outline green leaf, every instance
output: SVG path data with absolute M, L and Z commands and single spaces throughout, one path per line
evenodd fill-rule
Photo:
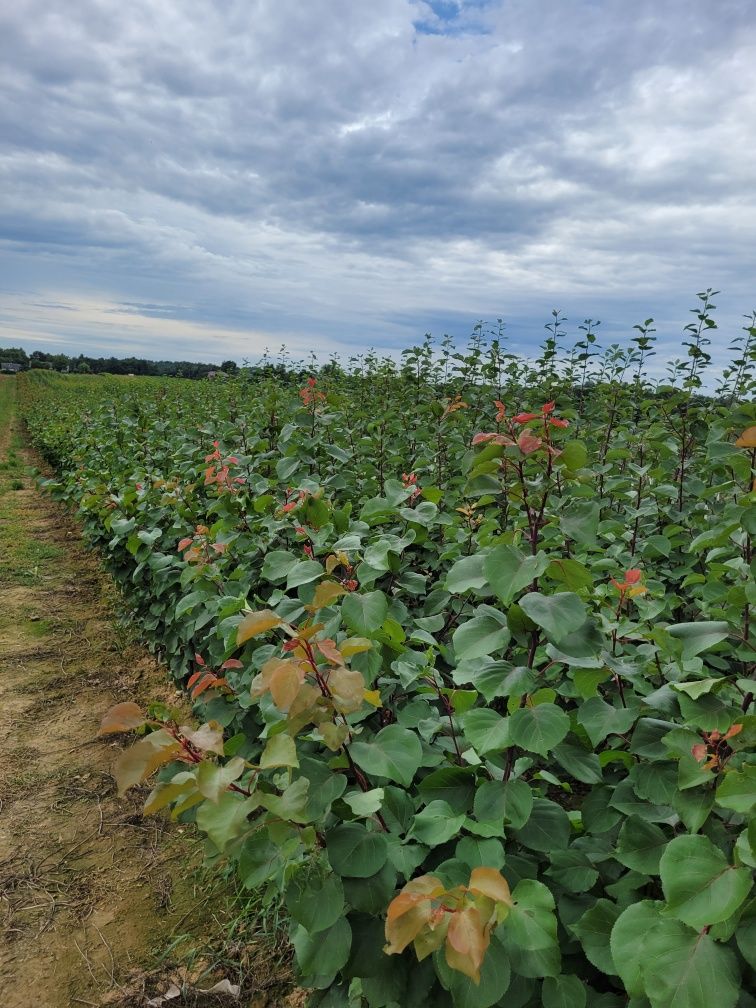
M 744 815 L 750 814 L 756 806 L 756 766 L 752 764 L 743 767 L 742 771 L 727 770 L 716 791 L 716 801 L 718 805 L 735 811 Z
M 397 882 L 397 870 L 389 860 L 376 874 L 367 878 L 343 878 L 345 897 L 352 909 L 362 913 L 373 915 L 383 915 L 395 893 Z
M 273 843 L 268 835 L 268 831 L 263 829 L 247 835 L 238 854 L 237 870 L 245 889 L 259 889 L 279 880 L 285 869 L 290 855 L 289 842 L 283 844 Z
M 329 860 L 335 872 L 341 876 L 361 878 L 366 878 L 377 873 L 386 862 L 388 855 L 386 834 L 368 831 L 365 826 L 354 823 L 347 823 L 336 827 L 327 833 L 326 841 Z
M 507 821 L 514 828 L 519 828 L 525 825 L 530 816 L 533 805 L 533 794 L 529 785 L 524 780 L 511 780 L 506 783 L 497 781 L 486 781 L 479 785 L 475 795 L 474 806 L 474 813 L 479 822 L 490 822 Z
M 458 661 L 467 660 L 489 656 L 502 649 L 508 644 L 511 635 L 504 617 L 487 607 L 487 611 L 462 624 L 455 630 L 452 639 L 455 654 Z
M 516 595 L 544 573 L 548 564 L 548 557 L 542 552 L 535 555 L 525 554 L 513 546 L 502 545 L 494 548 L 484 560 L 484 569 L 488 582 L 502 604 L 508 605 Z
M 704 695 L 709 693 L 725 684 L 726 679 L 720 678 L 705 678 L 705 679 L 683 682 L 672 683 L 671 688 L 678 692 L 683 692 L 694 701 Z
M 531 592 L 519 600 L 519 605 L 528 617 L 545 632 L 550 641 L 557 643 L 580 628 L 587 621 L 587 609 L 578 596 L 571 592 L 563 592 L 547 596 L 537 592 Z
M 525 750 L 546 756 L 564 739 L 570 728 L 570 721 L 568 715 L 553 703 L 543 703 L 533 707 L 520 708 L 510 717 L 512 742 Z
M 559 805 L 547 799 L 536 798 L 533 803 L 533 808 L 530 816 L 524 826 L 514 831 L 515 838 L 525 846 L 533 850 L 543 852 L 564 849 L 568 846 L 571 829 L 570 822 L 566 812 Z
M 435 800 L 414 816 L 411 834 L 414 838 L 431 847 L 438 846 L 446 842 L 459 833 L 466 818 L 464 813 L 455 816 L 447 801 Z
M 588 501 L 578 501 L 570 507 L 569 511 L 563 512 L 559 520 L 560 528 L 565 535 L 581 545 L 594 545 L 597 541 L 597 536 L 600 514 L 600 504 Z
M 364 594 L 350 593 L 344 600 L 341 606 L 342 619 L 348 628 L 357 635 L 361 636 L 370 635 L 381 628 L 388 615 L 388 600 L 382 591 L 374 591 Z
M 610 976 L 616 974 L 609 943 L 611 931 L 621 911 L 614 902 L 601 898 L 572 925 L 573 932 L 578 936 L 586 956 L 591 963 L 603 973 Z
M 552 755 L 563 769 L 576 780 L 586 784 L 599 784 L 603 782 L 603 777 L 601 765 L 596 754 L 580 746 L 567 743 L 562 743 L 553 750 Z
M 501 927 L 504 933 L 517 945 L 525 951 L 535 951 L 552 948 L 557 942 L 557 921 L 554 912 L 554 900 L 549 888 L 536 880 L 524 879 L 518 883 L 512 894 L 514 904 Z
M 448 802 L 455 813 L 467 812 L 476 794 L 475 781 L 475 770 L 471 768 L 453 767 L 442 767 L 430 773 L 419 783 L 418 791 L 425 801 L 439 799 Z
M 363 818 L 370 817 L 378 811 L 382 806 L 384 795 L 384 788 L 375 788 L 366 792 L 356 791 L 343 796 L 343 800 L 349 807 L 356 817 Z
M 542 990 L 542 1002 L 543 1008 L 585 1008 L 587 999 L 584 982 L 574 975 L 562 975 L 555 977 L 548 977 L 544 980 Z
M 286 734 L 280 733 L 269 738 L 260 758 L 260 768 L 265 769 L 280 767 L 299 767 L 299 762 L 294 739 Z
M 244 760 L 239 757 L 235 757 L 227 763 L 222 765 L 206 761 L 201 762 L 197 767 L 195 776 L 198 790 L 204 797 L 216 803 L 222 794 L 228 790 L 229 784 L 235 781 L 243 774 L 246 765 Z
M 477 985 L 462 973 L 448 966 L 443 949 L 433 955 L 434 963 L 438 977 L 443 987 L 451 993 L 454 1008 L 490 1008 L 500 1002 L 510 985 L 511 975 L 509 960 L 497 939 L 493 937 L 484 959 L 480 973 L 480 983 Z
M 650 901 L 641 901 L 630 906 L 618 917 L 612 929 L 610 937 L 610 949 L 616 973 L 620 976 L 628 994 L 632 996 L 640 996 L 645 994 L 645 989 L 642 972 L 643 963 L 647 954 L 645 945 L 648 935 L 659 922 L 659 913 L 663 904 Z
M 729 864 L 722 853 L 706 836 L 678 836 L 670 842 L 661 858 L 660 869 L 662 888 L 670 910 L 680 920 L 697 930 L 725 920 L 733 914 L 746 898 L 752 886 L 751 872 L 746 868 L 735 868 Z
M 488 708 L 478 708 L 468 712 L 464 717 L 463 722 L 465 737 L 480 755 L 484 755 L 490 752 L 502 752 L 510 743 L 510 719 L 505 718 Z
M 721 621 L 702 621 L 691 623 L 685 623 L 668 626 L 667 631 L 672 637 L 683 642 L 682 655 L 683 659 L 691 658 L 708 649 L 727 638 L 731 631 L 728 623 Z
M 302 980 L 307 986 L 322 988 L 329 986 L 333 979 L 349 958 L 352 940 L 352 931 L 347 919 L 343 917 L 328 928 L 313 934 L 300 925 L 295 928 L 291 939 Z
M 577 713 L 577 719 L 589 736 L 592 745 L 596 746 L 611 734 L 623 734 L 628 731 L 636 719 L 637 713 L 630 709 L 615 707 L 607 703 L 599 697 L 591 697 L 580 706 Z
M 615 857 L 624 866 L 644 874 L 655 875 L 659 873 L 659 862 L 668 842 L 669 838 L 659 826 L 648 822 L 638 816 L 632 815 L 625 820 L 618 838 Z
M 550 852 L 550 865 L 545 874 L 553 879 L 567 891 L 573 893 L 582 893 L 592 889 L 598 878 L 598 873 L 588 856 L 584 851 L 574 846 L 565 850 L 554 850 Z
M 309 791 L 309 780 L 305 777 L 301 777 L 288 785 L 281 795 L 258 793 L 258 801 L 274 815 L 289 822 L 304 823 L 309 821 L 308 809 Z
M 469 590 L 479 591 L 485 588 L 487 584 L 487 578 L 484 572 L 485 554 L 476 554 L 460 558 L 452 566 L 447 574 L 444 586 L 446 590 L 454 594 L 462 594 Z
M 266 554 L 263 563 L 260 575 L 263 579 L 273 583 L 284 580 L 287 576 L 289 572 L 299 561 L 295 554 L 277 549 Z
M 505 852 L 504 847 L 500 840 L 493 838 L 463 837 L 457 844 L 455 850 L 455 858 L 463 861 L 472 868 L 479 867 L 490 867 L 502 869 L 505 863 Z
M 342 882 L 339 876 L 316 865 L 301 867 L 290 881 L 285 893 L 284 903 L 291 917 L 311 934 L 327 929 L 344 915 L 344 894 Z
M 568 591 L 575 592 L 592 586 L 594 582 L 593 576 L 585 565 L 573 559 L 560 558 L 551 561 L 546 569 L 545 575 L 551 580 L 564 585 Z
M 221 794 L 217 802 L 205 801 L 198 807 L 196 817 L 197 826 L 206 833 L 215 846 L 221 851 L 234 839 L 241 835 L 249 826 L 247 817 L 259 804 L 258 799 L 244 797 L 234 792 L 227 791 Z
M 287 574 L 286 585 L 288 589 L 295 588 L 313 581 L 324 574 L 324 569 L 319 562 L 312 560 L 305 560 L 298 562 L 290 568 Z
M 708 934 L 700 934 L 669 918 L 662 918 L 648 935 L 644 943 L 644 960 L 641 967 L 645 991 L 653 1008 L 734 1008 L 740 992 L 740 976 L 733 951 L 714 942 Z
M 372 742 L 356 741 L 349 746 L 350 754 L 357 765 L 369 775 L 374 775 L 388 779 L 409 788 L 422 761 L 423 756 L 421 743 L 415 732 L 395 724 L 387 726 L 377 733 Z

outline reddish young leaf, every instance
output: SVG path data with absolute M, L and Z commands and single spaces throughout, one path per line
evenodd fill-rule
M 536 451 L 542 445 L 542 440 L 525 429 L 520 435 L 517 442 L 518 446 L 524 455 L 529 455 Z
M 206 690 L 217 683 L 217 677 L 211 672 L 206 672 L 192 690 L 191 693 L 193 699 L 196 699 Z

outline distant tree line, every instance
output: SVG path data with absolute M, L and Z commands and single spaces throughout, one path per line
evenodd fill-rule
M 29 354 L 21 347 L 0 348 L 0 363 L 18 363 L 25 369 L 36 368 L 66 372 L 99 374 L 104 373 L 126 375 L 169 376 L 196 379 L 205 378 L 211 372 L 222 371 L 228 374 L 235 374 L 238 369 L 237 363 L 231 360 L 225 361 L 220 365 L 185 361 L 153 361 L 135 357 L 120 358 L 112 357 L 93 357 L 81 354 L 75 356 L 59 353 L 47 353 L 36 350 Z

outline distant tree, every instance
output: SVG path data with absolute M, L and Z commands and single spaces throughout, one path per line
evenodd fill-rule
M 21 364 L 24 368 L 29 368 L 29 358 L 25 351 L 19 347 L 10 347 L 8 348 L 0 348 L 0 362 L 13 363 Z
M 228 360 L 223 362 L 220 366 L 220 370 L 221 370 L 229 374 L 236 374 L 238 370 L 238 366 L 236 362 L 232 360 Z

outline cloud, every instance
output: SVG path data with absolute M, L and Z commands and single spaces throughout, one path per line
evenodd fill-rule
M 395 350 L 432 328 L 463 336 L 476 318 L 508 317 L 517 345 L 532 350 L 554 305 L 576 320 L 598 315 L 619 339 L 639 319 L 654 315 L 670 352 L 696 291 L 711 285 L 723 290 L 723 321 L 732 330 L 751 305 L 756 203 L 751 177 L 755 152 L 756 24 L 747 0 L 671 0 L 669 4 L 546 0 L 379 0 L 367 6 L 344 0 L 133 1 L 85 0 L 63 9 L 39 0 L 21 0 L 0 13 L 0 18 L 0 295 L 7 303 L 0 340 L 13 342 L 24 331 L 83 350 L 82 340 L 131 352 L 151 345 L 140 319 L 153 326 L 155 354 L 187 357 L 209 339 L 222 357 L 235 354 L 242 338 L 348 353 L 371 344 Z M 67 309 L 41 317 L 37 302 L 76 305 L 80 326 L 64 325 Z

